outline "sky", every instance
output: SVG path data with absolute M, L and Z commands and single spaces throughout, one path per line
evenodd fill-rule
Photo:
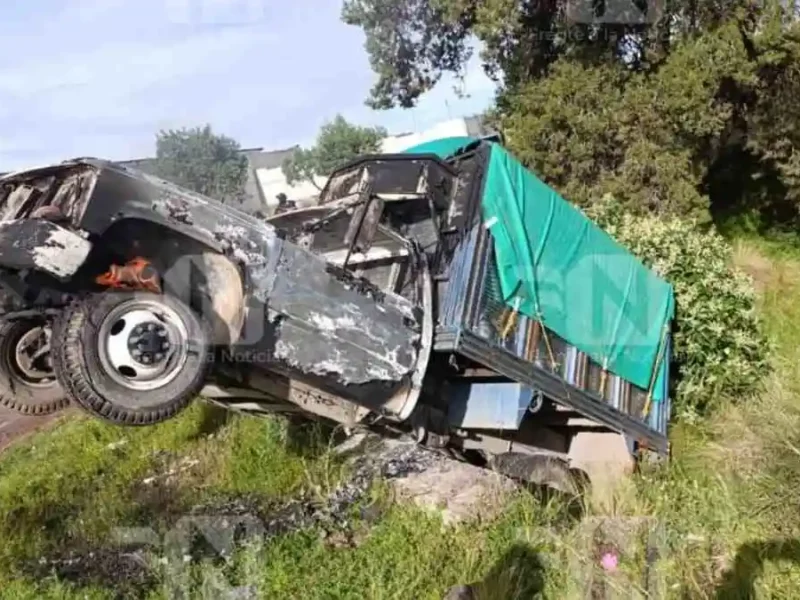
M 0 5 L 0 172 L 81 156 L 94 156 L 116 160 L 153 156 L 157 131 L 209 123 L 216 132 L 231 136 L 244 147 L 284 148 L 312 143 L 320 126 L 338 113 L 354 123 L 383 126 L 393 134 L 419 130 L 439 121 L 477 113 L 490 105 L 495 89 L 475 59 L 469 65 L 463 87 L 468 97 L 461 98 L 453 91 L 453 79 L 444 80 L 411 110 L 371 111 L 363 103 L 374 80 L 364 48 L 364 31 L 340 22 L 341 0 L 28 0 L 19 3 L 5 2 Z

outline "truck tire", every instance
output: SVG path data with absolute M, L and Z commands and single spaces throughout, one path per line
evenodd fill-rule
M 588 480 L 582 472 L 569 466 L 566 460 L 547 454 L 532 454 L 511 452 L 497 454 L 492 456 L 489 462 L 491 468 L 505 476 L 520 482 L 546 487 L 569 496 L 579 496 L 584 493 L 589 484 Z
M 58 411 L 68 406 L 69 401 L 58 381 L 52 367 L 52 359 L 49 349 L 50 326 L 44 318 L 31 318 L 0 323 L 0 405 L 26 415 L 44 416 Z
M 120 425 L 149 425 L 164 421 L 175 416 L 189 405 L 203 386 L 210 364 L 209 329 L 205 322 L 185 304 L 168 295 L 128 292 L 106 292 L 92 295 L 67 307 L 59 320 L 54 334 L 59 341 L 53 352 L 55 370 L 60 382 L 77 405 L 92 415 Z

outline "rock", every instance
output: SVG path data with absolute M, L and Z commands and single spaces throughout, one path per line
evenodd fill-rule
M 383 476 L 390 481 L 398 499 L 410 501 L 422 508 L 439 513 L 444 523 L 448 525 L 470 521 L 478 517 L 491 519 L 496 515 L 509 493 L 517 489 L 517 484 L 491 471 L 458 461 L 422 447 L 413 442 L 391 440 L 383 442 L 383 448 L 374 453 L 374 460 L 382 466 Z
M 355 452 L 361 449 L 370 437 L 368 433 L 364 432 L 359 432 L 350 436 L 344 441 L 338 445 L 333 450 L 333 454 L 339 456 L 344 456 Z
M 476 594 L 471 586 L 462 585 L 458 585 L 449 589 L 443 600 L 477 600 Z
M 625 438 L 617 432 L 579 431 L 571 440 L 568 454 L 573 466 L 584 471 L 591 481 L 591 490 L 593 498 L 602 500 L 612 497 L 629 478 L 635 468 L 635 462 L 628 449 Z
M 258 597 L 257 588 L 251 584 L 247 586 L 241 586 L 230 590 L 227 595 L 228 600 L 256 600 Z

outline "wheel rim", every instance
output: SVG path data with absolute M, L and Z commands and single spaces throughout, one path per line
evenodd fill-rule
M 141 391 L 153 390 L 168 384 L 179 374 L 188 357 L 188 331 L 186 325 L 177 312 L 170 307 L 156 300 L 134 299 L 115 307 L 101 322 L 98 332 L 98 348 L 101 365 L 106 372 L 116 383 L 132 390 Z
M 32 327 L 21 335 L 14 345 L 13 355 L 9 357 L 12 363 L 11 365 L 19 380 L 30 386 L 37 387 L 48 387 L 56 384 L 50 353 L 50 340 L 51 332 L 50 328 L 42 325 Z

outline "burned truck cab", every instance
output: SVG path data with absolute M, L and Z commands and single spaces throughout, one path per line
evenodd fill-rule
M 316 207 L 280 214 L 269 221 L 290 241 L 324 259 L 342 277 L 369 281 L 376 295 L 408 300 L 434 334 L 420 337 L 425 373 L 415 372 L 415 391 L 402 405 L 388 404 L 376 412 L 386 421 L 401 423 L 425 442 L 453 448 L 503 454 L 512 451 L 567 457 L 581 435 L 609 434 L 618 438 L 630 454 L 645 449 L 667 453 L 669 334 L 672 312 L 672 289 L 490 140 L 450 139 L 423 145 L 401 154 L 363 156 L 332 173 Z M 494 198 L 516 197 L 517 214 L 507 215 L 511 225 L 549 264 L 521 256 L 529 248 L 498 248 L 493 226 L 501 219 L 486 213 Z M 614 301 L 616 308 L 593 311 L 591 303 L 608 304 L 606 279 L 625 276 L 610 287 L 635 284 Z M 511 287 L 557 285 L 558 290 L 539 289 L 545 301 L 520 303 Z M 547 253 L 554 240 L 584 264 L 563 264 L 577 272 L 553 274 L 561 247 Z M 529 239 L 524 211 L 545 212 L 539 239 Z M 588 312 L 604 321 L 591 336 L 569 323 L 586 323 Z M 526 282 L 509 285 L 510 273 L 523 272 Z M 614 269 L 592 274 L 606 260 L 614 263 Z M 584 299 L 571 305 L 567 295 L 582 291 Z M 633 339 L 638 327 L 645 330 L 641 339 Z M 568 229 L 559 233 L 559 220 Z
M 297 413 L 353 427 L 413 433 L 418 441 L 472 458 L 533 457 L 570 466 L 586 439 L 613 438 L 628 456 L 644 449 L 668 452 L 670 329 L 674 307 L 672 289 L 493 140 L 448 137 L 395 154 L 362 156 L 331 173 L 317 206 L 284 211 L 265 221 L 150 175 L 98 159 L 81 159 L 0 178 L 0 283 L 23 304 L 7 318 L 21 319 L 41 308 L 39 296 L 59 298 L 46 314 L 56 391 L 92 415 L 124 425 L 148 425 L 173 417 L 199 395 L 233 410 L 251 413 Z

